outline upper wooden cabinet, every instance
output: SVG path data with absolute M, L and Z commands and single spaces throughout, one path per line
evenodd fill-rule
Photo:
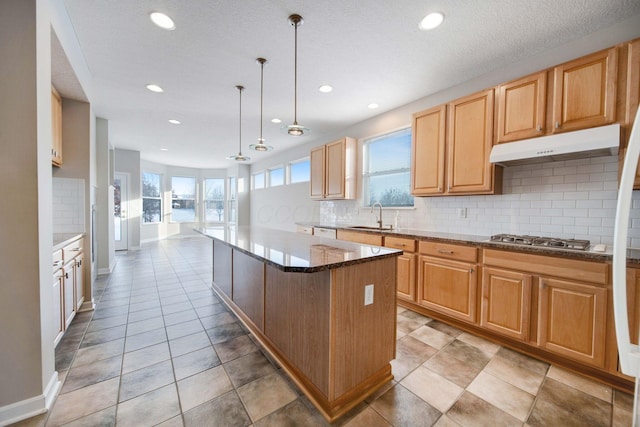
M 535 137 L 543 135 L 545 131 L 546 121 L 547 77 L 547 72 L 543 71 L 511 82 L 500 85 L 497 89 L 497 131 L 496 135 L 498 143 L 508 142 L 521 139 Z
M 52 164 L 56 166 L 62 166 L 62 101 L 60 96 L 52 85 L 51 96 L 52 122 L 52 147 L 51 151 L 52 157 Z
M 554 72 L 553 95 L 553 133 L 568 131 L 604 125 L 615 122 L 616 118 L 615 114 L 617 83 L 617 64 L 618 52 L 616 47 L 580 58 L 555 67 Z
M 419 195 L 442 194 L 445 189 L 445 160 L 446 104 L 413 115 L 412 144 L 412 194 Z
M 310 197 L 313 199 L 350 199 L 355 198 L 355 185 L 356 147 L 354 138 L 343 138 L 339 140 L 316 148 L 311 150 L 310 159 L 311 174 L 310 183 Z
M 451 102 L 446 106 L 440 106 L 413 115 L 412 166 L 412 194 L 420 196 L 439 195 L 492 194 L 501 193 L 501 169 L 489 163 L 489 156 L 493 142 L 493 126 L 494 92 L 492 88 Z

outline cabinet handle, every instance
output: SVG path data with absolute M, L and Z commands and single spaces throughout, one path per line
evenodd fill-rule
M 54 263 L 53 261 L 53 266 L 56 267 L 60 266 L 64 263 L 61 261 L 55 261 Z
M 454 253 L 454 251 L 441 249 L 438 249 L 438 253 L 446 254 L 451 255 L 455 254 Z
M 537 126 L 537 131 L 540 133 L 544 132 L 543 131 L 542 126 L 540 125 Z
M 438 187 L 438 192 L 442 192 L 442 187 Z
M 557 120 L 555 123 L 555 128 L 558 129 L 561 127 L 559 122 Z
M 65 273 L 65 279 L 69 279 L 69 277 L 68 273 Z
M 474 269 L 472 268 L 470 268 L 469 273 L 472 274 L 474 273 Z

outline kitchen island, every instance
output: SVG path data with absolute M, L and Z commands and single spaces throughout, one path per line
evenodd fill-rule
M 333 422 L 382 386 L 392 380 L 390 361 L 395 358 L 396 310 L 396 259 L 403 251 L 257 227 L 216 227 L 196 230 L 213 240 L 213 273 L 212 288 L 283 368 L 329 422 Z

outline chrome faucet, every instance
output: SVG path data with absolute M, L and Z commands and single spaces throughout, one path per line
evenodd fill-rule
M 376 221 L 380 229 L 381 228 L 383 227 L 382 214 L 382 205 L 380 202 L 376 201 L 371 206 L 371 212 L 372 214 L 374 209 L 377 205 L 379 208 L 379 217 L 377 221 Z

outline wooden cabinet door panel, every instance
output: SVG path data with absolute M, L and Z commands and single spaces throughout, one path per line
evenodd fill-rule
M 606 288 L 555 279 L 540 276 L 538 330 L 538 345 L 549 350 L 573 359 L 599 367 L 604 366 L 607 294 Z
M 474 265 L 468 263 L 421 256 L 419 262 L 419 303 L 426 307 L 460 319 L 472 322 L 476 322 L 477 275 Z
M 483 271 L 481 317 L 481 326 L 493 331 L 524 341 L 529 339 L 531 300 L 531 289 L 532 275 L 507 270 L 485 267 Z
M 54 342 L 55 347 L 62 338 L 65 328 L 64 308 L 63 297 L 64 299 L 63 290 L 63 270 L 58 270 L 53 276 L 53 300 L 52 304 L 53 308 L 53 323 L 55 326 Z
M 413 118 L 412 141 L 412 194 L 416 195 L 435 194 L 442 194 L 445 189 L 445 134 L 446 104 L 435 108 L 414 114 Z
M 74 317 L 76 312 L 74 296 L 74 263 L 73 261 L 66 264 L 63 269 L 63 297 L 64 315 L 65 331 L 70 324 Z
M 603 125 L 614 122 L 615 118 L 616 93 L 617 87 L 617 49 L 613 48 L 606 51 L 596 53 L 558 66 L 554 68 L 553 128 L 552 132 L 561 132 Z
M 340 140 L 326 145 L 326 165 L 325 198 L 345 198 L 345 140 Z
M 321 146 L 311 150 L 310 155 L 310 197 L 313 199 L 321 199 L 324 197 L 325 185 L 325 172 L 324 174 L 325 166 L 325 147 Z
M 512 141 L 525 138 L 530 138 L 543 135 L 546 121 L 546 87 L 547 73 L 546 71 L 498 86 L 498 118 L 497 143 Z
M 488 161 L 493 142 L 493 125 L 494 91 L 491 89 L 480 93 L 468 96 L 449 103 L 448 132 L 449 142 L 447 156 L 447 193 L 480 193 L 493 191 L 493 165 Z
M 397 289 L 397 296 L 408 301 L 415 302 L 416 298 L 416 255 L 412 253 L 405 253 L 397 258 L 397 269 L 396 273 Z

